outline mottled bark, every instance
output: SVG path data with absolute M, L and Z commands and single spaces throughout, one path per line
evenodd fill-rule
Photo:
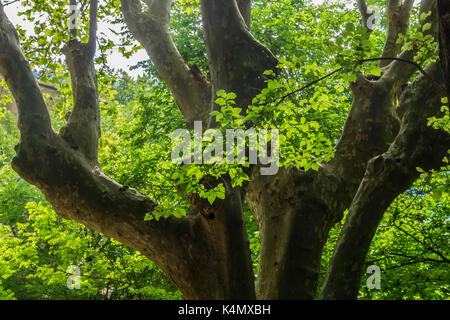
M 320 298 L 325 299 L 355 299 L 358 295 L 361 270 L 368 250 L 373 237 L 385 211 L 393 200 L 410 186 L 419 175 L 417 166 L 425 170 L 438 169 L 443 165 L 442 160 L 447 154 L 450 143 L 450 136 L 447 132 L 427 126 L 428 118 L 440 115 L 440 99 L 444 93 L 437 90 L 434 83 L 423 75 L 404 93 L 401 105 L 405 111 L 400 132 L 386 153 L 377 156 L 370 160 L 364 177 L 354 198 L 330 263 Z M 439 83 L 445 81 L 439 64 L 433 62 L 426 70 Z
M 409 28 L 410 12 L 415 0 L 407 0 L 402 4 L 402 0 L 388 0 L 386 6 L 387 28 L 387 38 L 384 47 L 382 57 L 397 57 L 401 50 L 403 43 L 397 41 L 400 34 L 406 35 Z M 381 68 L 387 65 L 391 62 L 385 60 L 381 60 L 379 64 Z
M 278 61 L 269 50 L 256 40 L 248 29 L 235 1 L 200 1 L 202 10 L 202 18 L 206 36 L 206 43 L 211 76 L 213 97 L 211 101 L 211 110 L 217 110 L 218 106 L 214 103 L 217 90 L 223 90 L 237 94 L 236 105 L 242 108 L 242 114 L 245 114 L 246 107 L 251 104 L 252 99 L 265 87 L 267 78 L 263 73 L 267 70 L 275 70 Z M 211 117 L 209 127 L 216 127 L 215 117 Z
M 450 2 L 442 0 L 438 1 L 439 22 L 439 26 L 440 34 L 439 38 L 440 48 L 440 57 L 441 63 L 443 68 L 446 81 L 447 89 L 447 97 L 450 98 Z
M 317 287 L 322 249 L 330 228 L 337 221 L 326 202 L 331 198 L 324 199 L 329 195 L 321 194 L 325 188 L 336 186 L 336 177 L 326 175 L 326 169 L 322 169 L 319 173 L 312 171 L 305 172 L 294 168 L 280 169 L 276 176 L 266 176 L 252 175 L 247 194 L 247 200 L 252 211 L 257 218 L 260 227 L 261 247 L 259 270 L 257 281 L 257 297 L 261 299 L 313 299 Z
M 237 0 L 237 5 L 238 3 L 239 10 L 245 22 L 247 27 L 250 29 L 251 27 L 251 11 L 252 1 L 250 0 Z
M 137 40 L 142 44 L 156 68 L 159 74 L 171 91 L 184 117 L 190 122 L 201 120 L 206 124 L 209 118 L 211 95 L 211 85 L 201 73 L 197 66 L 189 67 L 181 56 L 172 39 L 169 31 L 170 13 L 172 1 L 166 0 L 153 0 L 146 11 L 144 11 L 139 0 L 121 0 L 122 11 L 129 29 Z

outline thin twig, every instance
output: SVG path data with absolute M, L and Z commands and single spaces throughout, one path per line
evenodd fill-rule
M 395 228 L 396 228 L 417 242 L 425 247 L 425 248 L 434 253 L 443 259 L 444 262 L 448 262 L 450 261 L 445 255 L 428 245 L 426 242 L 419 239 L 415 236 L 402 228 L 395 223 L 395 220 L 393 224 Z
M 354 65 L 353 72 L 357 66 L 363 64 L 364 62 L 379 61 L 383 61 L 387 60 L 392 61 L 397 61 L 405 63 L 412 65 L 418 69 L 421 73 L 431 81 L 441 90 L 445 90 L 445 87 L 440 84 L 433 79 L 420 65 L 413 61 L 408 60 L 406 59 L 390 57 L 381 57 L 377 58 L 373 58 L 363 59 L 359 60 L 355 66 Z
M 1 6 L 5 7 L 9 5 L 17 2 L 21 0 L 14 0 L 7 3 L 3 4 L 0 3 Z
M 444 257 L 443 260 L 434 259 L 430 258 L 426 258 L 420 259 L 420 262 L 427 262 L 444 263 L 450 263 L 450 261 Z M 405 254 L 390 252 L 391 255 L 397 256 L 409 259 L 416 259 L 416 257 L 407 255 Z
M 386 57 L 378 57 L 380 58 L 375 58 L 361 59 L 355 64 L 353 68 L 353 72 L 355 72 L 356 67 L 366 62 L 384 60 L 393 60 L 402 62 L 410 64 L 414 66 L 426 77 L 430 80 L 441 90 L 446 89 L 442 85 L 437 82 L 418 64 L 412 61 L 400 58 Z M 340 67 L 332 72 L 303 86 L 302 87 L 284 95 L 280 99 L 275 105 L 275 108 L 279 106 L 285 99 L 306 89 L 327 78 L 328 78 L 345 69 L 344 67 Z M 263 106 L 268 104 L 271 102 L 265 102 L 267 103 L 259 104 L 259 106 Z
M 309 83 L 302 87 L 282 96 L 278 102 L 276 103 L 275 108 L 279 106 L 285 99 L 297 93 L 306 89 L 323 80 L 335 74 L 344 69 L 344 67 L 340 67 L 334 71 L 324 76 Z M 265 103 L 259 105 L 262 106 L 269 104 L 269 102 L 267 102 Z

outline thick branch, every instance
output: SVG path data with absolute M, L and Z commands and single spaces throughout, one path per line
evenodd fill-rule
M 0 6 L 0 70 L 13 94 L 19 110 L 19 127 L 21 131 L 21 140 L 16 149 L 17 155 L 13 160 L 12 166 L 25 180 L 41 189 L 58 214 L 68 219 L 72 219 L 125 243 L 141 251 L 148 256 L 152 256 L 159 264 L 163 263 L 166 244 L 173 228 L 178 229 L 187 221 L 169 219 L 160 222 L 144 223 L 144 215 L 151 212 L 156 204 L 136 191 L 122 186 L 108 178 L 81 155 L 51 129 L 50 117 L 37 83 L 20 49 L 15 29 L 6 17 L 2 6 Z M 80 75 L 82 65 L 77 67 L 74 75 Z M 77 55 L 72 63 L 76 61 L 86 62 Z M 77 93 L 83 91 L 76 81 Z M 73 42 L 81 49 L 86 47 L 79 47 L 79 42 Z
M 450 97 L 450 1 L 439 0 L 438 3 L 439 20 L 440 34 L 439 40 L 440 46 L 440 58 L 442 66 L 444 70 L 447 88 L 447 97 Z
M 351 84 L 351 88 L 353 93 L 353 102 L 340 139 L 336 147 L 335 157 L 326 165 L 340 181 L 340 189 L 345 196 L 338 202 L 341 207 L 336 207 L 336 214 L 342 215 L 343 212 L 351 202 L 363 176 L 367 165 L 367 161 L 373 157 L 386 151 L 389 145 L 394 139 L 398 132 L 400 126 L 400 122 L 394 108 L 394 91 L 392 87 L 380 81 L 371 81 L 366 79 L 363 75 L 359 75 L 357 81 Z
M 441 107 L 440 98 L 443 93 L 438 91 L 427 78 L 421 76 L 405 93 L 402 103 L 405 110 L 401 131 L 387 152 L 370 160 L 364 178 L 350 207 L 349 212 L 329 266 L 323 289 L 320 295 L 321 299 L 352 299 L 356 298 L 359 288 L 361 270 L 368 250 L 373 237 L 385 211 L 396 197 L 407 189 L 419 175 L 416 168 L 420 167 L 427 170 L 440 168 L 443 157 L 447 155 L 450 144 L 450 135 L 442 130 L 436 130 L 426 125 L 430 116 L 439 116 Z M 436 62 L 427 67 L 427 72 L 435 77 L 437 82 L 443 82 L 442 70 Z
M 416 70 L 413 66 L 406 66 L 400 61 L 393 61 L 389 66 L 388 70 L 382 75 L 382 80 L 387 82 L 396 90 L 400 86 L 407 83 Z M 421 23 L 421 27 L 426 24 L 430 23 L 432 27 L 423 33 L 424 36 L 428 35 L 432 35 L 437 42 L 438 36 L 438 18 L 436 0 L 424 0 L 421 4 L 420 10 L 420 14 L 425 13 L 429 13 L 431 10 L 431 15 L 423 21 Z M 415 56 L 420 48 L 416 46 L 411 49 L 402 52 L 399 56 L 400 59 L 413 61 Z
M 387 9 L 387 37 L 384 48 L 383 52 L 382 57 L 397 57 L 401 50 L 402 43 L 397 43 L 397 41 L 399 34 L 406 35 L 409 27 L 409 23 L 410 13 L 412 7 L 414 3 L 414 0 L 408 0 L 403 4 L 398 0 L 388 0 L 386 5 Z M 383 67 L 389 64 L 389 61 L 380 61 L 379 66 Z
M 38 187 L 57 213 L 64 218 L 76 221 L 88 227 L 129 246 L 139 251 L 153 261 L 169 275 L 174 282 L 182 291 L 186 298 L 211 298 L 209 289 L 218 287 L 222 288 L 219 271 L 205 261 L 217 262 L 218 256 L 211 256 L 207 239 L 202 231 L 201 220 L 194 216 L 178 219 L 171 217 L 157 221 L 144 221 L 145 214 L 151 214 L 157 204 L 132 188 L 119 184 L 105 176 L 98 167 L 94 167 L 74 150 L 59 135 L 51 134 L 45 139 L 36 138 L 33 145 L 20 144 L 12 164 L 15 171 L 28 182 Z M 204 283 L 212 284 L 205 288 Z M 204 272 L 198 272 L 204 268 Z
M 360 183 L 360 179 L 366 170 L 367 161 L 373 157 L 386 151 L 388 146 L 397 135 L 399 127 L 399 119 L 395 111 L 395 95 L 398 87 L 408 81 L 411 76 L 417 71 L 417 65 L 413 63 L 408 63 L 404 61 L 412 61 L 417 48 L 406 52 L 389 64 L 388 70 L 381 78 L 374 81 L 368 79 L 362 75 L 359 75 L 356 82 L 352 83 L 353 103 L 340 140 L 336 148 L 335 158 L 328 164 L 342 181 L 342 187 L 348 197 L 341 203 L 350 203 Z M 422 12 L 429 10 L 434 3 L 426 1 L 422 6 Z M 433 14 L 425 21 L 435 21 L 435 15 Z M 435 81 L 429 81 L 434 85 Z M 429 32 L 433 34 L 434 30 Z
M 5 80 L 16 102 L 19 114 L 18 125 L 21 132 L 21 139 L 25 140 L 35 133 L 47 134 L 52 131 L 49 113 L 37 82 L 31 70 L 28 62 L 25 58 L 20 48 L 17 33 L 14 27 L 6 16 L 2 6 L 0 3 L 0 72 Z
M 177 49 L 170 35 L 169 26 L 170 9 L 171 1 L 167 0 L 156 0 L 152 1 L 147 12 L 143 12 L 141 5 L 139 0 L 121 0 L 122 12 L 125 18 L 127 24 L 134 37 L 142 44 L 156 68 L 161 77 L 171 90 L 180 109 L 185 118 L 190 121 L 201 120 L 206 122 L 209 117 L 211 93 L 211 86 L 196 66 L 189 68 Z
M 73 97 L 74 104 L 72 112 L 67 125 L 61 129 L 60 134 L 69 144 L 74 150 L 80 150 L 89 161 L 98 166 L 98 142 L 100 135 L 100 112 L 98 98 L 97 77 L 94 62 L 94 58 L 96 45 L 97 19 L 97 14 L 98 0 L 91 0 L 90 7 L 90 22 L 89 39 L 87 43 L 82 43 L 77 40 L 72 40 L 68 42 L 62 51 L 65 55 L 72 81 Z
M 239 10 L 246 24 L 249 29 L 251 28 L 251 9 L 252 1 L 250 0 L 237 0 L 237 5 L 238 3 Z
M 360 75 L 357 83 L 352 84 L 354 99 L 353 104 L 334 158 L 331 162 L 322 165 L 317 172 L 305 172 L 291 167 L 287 172 L 281 169 L 275 177 L 251 177 L 247 194 L 247 200 L 260 225 L 262 241 L 261 246 L 260 272 L 257 290 L 259 298 L 272 299 L 314 299 L 319 275 L 321 252 L 329 231 L 334 224 L 341 219 L 344 211 L 351 203 L 366 169 L 368 160 L 375 155 L 385 152 L 397 134 L 400 126 L 398 118 L 394 110 L 392 88 L 383 83 L 371 81 Z
M 90 22 L 89 31 L 88 50 L 89 54 L 93 57 L 95 56 L 97 35 L 97 18 L 98 4 L 98 0 L 91 0 L 90 3 Z

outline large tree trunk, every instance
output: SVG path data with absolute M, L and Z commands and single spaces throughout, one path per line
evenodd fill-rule
M 439 39 L 440 47 L 440 57 L 441 63 L 443 68 L 446 81 L 447 89 L 447 97 L 450 98 L 450 1 L 440 0 L 438 1 L 439 23 L 440 35 Z

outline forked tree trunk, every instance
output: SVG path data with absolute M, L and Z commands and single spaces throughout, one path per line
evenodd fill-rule
M 100 122 L 97 87 L 94 64 L 96 0 L 91 0 L 91 27 L 89 41 L 85 44 L 73 39 L 64 49 L 71 75 L 74 95 L 74 107 L 67 125 L 59 134 L 53 131 L 48 111 L 36 81 L 20 49 L 15 30 L 0 5 L 0 71 L 6 80 L 18 106 L 21 137 L 12 166 L 25 180 L 40 188 L 59 216 L 77 221 L 140 251 L 166 272 L 187 299 L 312 299 L 316 296 L 322 251 L 332 225 L 342 219 L 344 211 L 349 207 L 349 213 L 334 253 L 320 297 L 324 299 L 356 298 L 362 265 L 372 238 L 385 210 L 396 196 L 410 186 L 417 176 L 416 166 L 426 169 L 438 168 L 450 144 L 449 133 L 426 127 L 427 117 L 440 115 L 440 97 L 445 95 L 440 85 L 444 81 L 439 64 L 430 64 L 423 75 L 412 84 L 401 98 L 401 120 L 397 115 L 394 96 L 398 88 L 408 82 L 417 69 L 410 61 L 414 59 L 415 49 L 400 53 L 400 46 L 395 42 L 387 40 L 384 52 L 402 57 L 402 61 L 383 62 L 383 75 L 373 80 L 360 74 L 352 85 L 353 103 L 333 160 L 321 165 L 318 171 L 303 171 L 292 167 L 280 169 L 275 176 L 260 176 L 258 168 L 254 168 L 247 186 L 234 188 L 228 175 L 218 179 L 204 177 L 210 185 L 224 184 L 226 198 L 213 204 L 194 196 L 191 200 L 192 208 L 184 218 L 171 217 L 157 221 L 144 221 L 144 216 L 154 210 L 156 203 L 133 189 L 120 185 L 104 175 L 98 163 L 98 145 Z M 187 66 L 172 40 L 169 32 L 170 0 L 148 0 L 148 9 L 144 12 L 140 0 L 122 0 L 122 11 L 131 32 L 147 51 L 160 75 L 172 92 L 181 111 L 189 122 L 199 120 L 213 128 L 216 124 L 214 118 L 209 119 L 209 112 L 217 108 L 214 102 L 217 90 L 237 93 L 236 103 L 244 110 L 265 86 L 264 70 L 275 70 L 277 59 L 250 34 L 251 0 L 200 0 L 211 76 L 209 82 L 196 67 Z M 262 242 L 256 289 L 243 211 L 244 199 L 248 203 L 259 225 Z M 448 81 L 448 5 L 441 3 L 441 57 Z M 411 2 L 388 1 L 388 16 L 401 20 L 399 29 L 406 30 Z M 435 8 L 435 0 L 424 0 L 421 12 Z M 396 29 L 391 20 L 388 39 L 396 38 Z M 427 21 L 437 22 L 433 13 Z

